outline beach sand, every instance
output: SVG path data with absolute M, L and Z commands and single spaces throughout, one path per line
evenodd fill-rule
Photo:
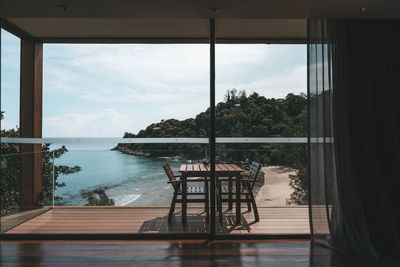
M 291 206 L 296 205 L 290 202 L 290 196 L 293 191 L 289 184 L 290 182 L 289 175 L 293 175 L 297 172 L 294 169 L 282 166 L 270 166 L 268 167 L 262 167 L 259 176 L 258 180 L 262 183 L 262 179 L 264 181 L 263 185 L 259 189 L 256 196 L 256 202 L 258 207 L 276 207 Z
M 261 183 L 256 183 L 254 190 L 256 197 L 257 207 L 280 207 L 297 205 L 290 202 L 290 196 L 293 191 L 289 184 L 290 182 L 289 175 L 292 175 L 296 173 L 294 169 L 282 166 L 270 166 L 261 168 L 258 179 Z M 169 206 L 172 196 L 173 190 L 170 184 L 167 184 L 167 179 L 157 191 L 153 191 L 145 193 L 133 201 L 126 204 L 128 206 Z

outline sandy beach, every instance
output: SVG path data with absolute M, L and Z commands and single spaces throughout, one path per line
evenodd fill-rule
M 293 191 L 289 184 L 290 182 L 289 175 L 292 175 L 296 173 L 294 169 L 283 166 L 270 166 L 261 168 L 258 178 L 259 183 L 257 183 L 254 189 L 256 194 L 257 207 L 280 207 L 297 205 L 290 202 L 290 196 Z M 139 198 L 135 195 L 135 199 L 123 204 L 127 206 L 145 206 L 157 204 L 155 205 L 169 205 L 171 200 L 173 190 L 170 184 L 168 184 L 166 178 L 162 172 L 161 175 L 156 195 L 153 191 L 141 193 Z
M 262 167 L 258 179 L 260 182 L 264 181 L 263 185 L 260 187 L 256 197 L 257 207 L 276 207 L 291 206 L 296 204 L 290 204 L 290 196 L 293 191 L 289 184 L 290 182 L 289 175 L 293 175 L 296 173 L 294 169 L 288 167 L 280 166 L 270 166 L 266 167 Z

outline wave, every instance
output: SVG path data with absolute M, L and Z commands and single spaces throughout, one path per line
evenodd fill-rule
M 157 158 L 162 159 L 175 162 L 179 162 L 183 159 L 179 156 L 161 156 Z
M 125 195 L 120 195 L 113 197 L 115 204 L 115 206 L 125 206 L 132 202 L 136 201 L 138 199 L 143 195 L 141 194 L 127 194 Z

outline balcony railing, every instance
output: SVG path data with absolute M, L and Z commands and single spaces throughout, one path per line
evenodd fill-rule
M 168 160 L 176 174 L 181 163 L 202 162 L 209 158 L 208 138 L 148 138 L 144 139 L 128 138 L 73 138 L 63 139 L 3 138 L 2 143 L 34 144 L 53 143 L 46 151 L 41 152 L 43 190 L 37 204 L 45 207 L 34 211 L 26 211 L 19 206 L 21 193 L 18 186 L 21 172 L 21 159 L 32 155 L 19 153 L 1 156 L 2 183 L 6 178 L 8 186 L 14 186 L 14 191 L 7 192 L 8 196 L 1 196 L 11 199 L 6 205 L 2 202 L 2 233 L 12 234 L 19 233 L 76 233 L 91 232 L 114 233 L 204 233 L 210 230 L 202 205 L 190 205 L 188 211 L 188 228 L 182 228 L 180 205 L 176 209 L 172 226 L 167 223 L 166 217 L 168 213 L 173 191 L 161 165 Z M 296 177 L 303 174 L 300 169 L 306 162 L 306 148 L 307 138 L 217 138 L 216 151 L 216 162 L 235 163 L 245 168 L 253 161 L 260 161 L 265 164 L 259 175 L 255 193 L 261 221 L 254 223 L 254 214 L 247 211 L 247 205 L 242 205 L 242 225 L 238 227 L 234 225 L 233 212 L 228 211 L 225 203 L 223 208 L 226 219 L 222 225 L 217 226 L 219 234 L 233 233 L 238 234 L 303 234 L 309 232 L 307 207 L 303 205 L 300 194 L 307 194 L 298 189 L 295 195 Z M 176 144 L 197 145 L 203 149 L 156 150 L 152 149 L 138 151 L 118 150 L 100 149 L 94 145 L 107 144 Z M 56 143 L 65 144 L 68 151 L 60 148 Z M 88 143 L 93 149 L 84 148 Z M 291 163 L 285 165 L 279 162 Z

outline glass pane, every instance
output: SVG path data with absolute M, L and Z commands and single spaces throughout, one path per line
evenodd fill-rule
M 1 191 L 1 199 L 0 203 L 1 217 L 1 233 L 30 233 L 32 229 L 28 226 L 22 224 L 50 210 L 53 202 L 54 173 L 53 160 L 53 152 L 49 151 L 47 146 L 42 146 L 42 152 L 34 153 L 19 153 L 20 145 L 14 144 L 6 144 L 2 143 L 2 151 L 0 159 Z M 31 181 L 32 173 L 28 172 L 27 166 L 35 162 L 39 162 L 40 176 L 42 180 L 43 186 L 42 190 L 38 197 L 34 207 L 25 205 L 23 200 L 24 196 L 32 188 L 25 183 Z
M 208 225 L 205 209 L 205 194 L 191 196 L 187 199 L 199 198 L 198 203 L 188 203 L 186 228 L 182 223 L 182 183 L 179 177 L 168 177 L 163 164 L 168 162 L 174 175 L 178 176 L 181 165 L 202 162 L 208 157 L 209 97 L 209 45 L 205 44 L 44 44 L 44 137 L 60 137 L 75 138 L 70 143 L 62 141 L 54 142 L 50 147 L 62 152 L 55 156 L 55 175 L 54 214 L 72 222 L 53 231 L 75 233 L 83 230 L 87 232 L 145 234 L 208 233 Z M 73 221 L 82 220 L 88 216 L 92 223 L 80 229 Z M 189 188 L 205 187 L 204 181 L 187 183 Z M 170 224 L 168 218 L 172 201 L 176 205 Z M 95 143 L 91 137 L 105 138 Z M 115 143 L 106 138 L 121 138 Z M 174 192 L 178 194 L 178 201 L 173 201 Z M 65 214 L 72 214 L 68 219 Z
M 1 80 L 1 90 L 0 94 L 1 104 L 1 112 L 0 116 L 1 124 L 1 138 L 8 137 L 19 137 L 19 93 L 20 71 L 20 39 L 5 30 L 1 29 Z M 0 180 L 1 233 L 13 227 L 21 221 L 21 218 L 15 218 L 12 215 L 20 211 L 20 164 L 21 160 L 19 155 L 20 145 L 14 145 L 1 143 L 0 172 L 1 170 Z
M 1 130 L 8 131 L 19 126 L 19 99 L 20 67 L 20 39 L 5 30 L 1 29 L 1 74 Z M 9 131 L 7 134 L 11 134 Z
M 217 79 L 216 92 L 217 103 L 216 112 L 217 163 L 237 166 L 243 170 L 235 174 L 221 172 L 218 184 L 217 199 L 221 202 L 220 207 L 217 233 L 222 234 L 310 234 L 307 203 L 307 130 L 306 126 L 307 112 L 307 78 L 306 45 L 229 44 L 216 44 L 216 75 Z M 230 179 L 227 175 L 233 175 Z M 239 181 L 239 187 L 235 184 Z

